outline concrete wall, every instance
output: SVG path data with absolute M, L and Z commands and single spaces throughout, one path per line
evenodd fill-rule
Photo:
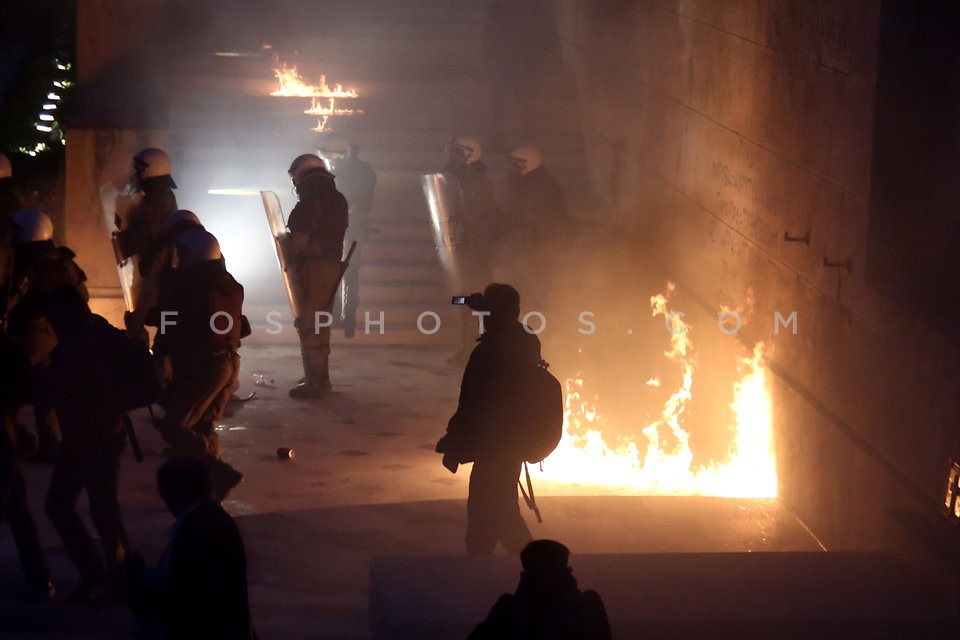
M 123 300 L 100 197 L 100 187 L 111 181 L 119 189 L 129 180 L 133 155 L 148 145 L 167 149 L 167 139 L 163 80 L 157 72 L 162 55 L 158 34 L 165 26 L 166 0 L 147 0 L 131 3 L 124 0 L 77 0 L 77 90 L 67 133 L 66 190 L 66 211 L 61 232 L 66 244 L 77 253 L 77 261 L 88 275 L 92 309 L 122 327 Z M 119 204 L 121 214 L 131 201 L 122 198 Z
M 948 456 L 960 450 L 959 346 L 868 286 L 865 275 L 880 0 L 602 0 L 558 0 L 554 2 L 566 58 L 577 74 L 594 189 L 616 203 L 621 223 L 652 243 L 670 273 L 709 308 L 742 306 L 752 291 L 754 318 L 739 335 L 748 344 L 761 339 L 771 347 L 781 497 L 831 549 L 879 547 L 885 507 L 908 506 L 935 512 L 945 483 Z M 798 333 L 775 332 L 774 312 L 797 313 Z M 809 235 L 810 243 L 786 242 L 783 237 Z M 824 261 L 849 264 L 849 270 L 824 266 Z

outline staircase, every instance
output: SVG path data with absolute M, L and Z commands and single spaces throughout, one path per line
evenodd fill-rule
M 210 11 L 199 38 L 184 33 L 170 73 L 171 146 L 180 207 L 191 208 L 220 239 L 231 271 L 247 289 L 247 313 L 259 338 L 268 311 L 275 309 L 289 315 L 257 191 L 272 188 L 282 197 L 286 214 L 294 202 L 286 172 L 292 157 L 315 149 L 317 117 L 303 114 L 311 99 L 270 97 L 277 84 L 272 73 L 274 51 L 284 63 L 297 65 L 305 82 L 314 82 L 324 73 L 328 85 L 339 83 L 358 90 L 359 98 L 337 100 L 337 106 L 362 110 L 361 114 L 331 117 L 327 125 L 360 146 L 360 156 L 372 164 L 379 177 L 370 221 L 375 230 L 364 247 L 356 342 L 375 344 L 451 344 L 459 338 L 458 321 L 437 260 L 419 176 L 439 169 L 444 144 L 455 134 L 476 135 L 483 143 L 490 135 L 491 87 L 479 58 L 487 3 L 483 0 L 338 0 L 311 3 L 255 2 L 239 15 Z M 584 185 L 583 154 L 577 135 L 559 134 L 539 139 L 547 162 L 566 185 Z M 417 317 L 424 311 L 435 311 L 443 322 L 436 335 L 424 335 L 416 328 Z M 484 149 L 495 183 L 505 168 L 505 150 Z M 375 321 L 384 315 L 384 334 L 375 326 L 364 336 L 365 311 Z M 245 189 L 252 195 L 212 196 L 209 189 Z M 231 15 L 231 24 L 216 28 L 220 15 Z M 296 339 L 292 330 L 275 339 Z

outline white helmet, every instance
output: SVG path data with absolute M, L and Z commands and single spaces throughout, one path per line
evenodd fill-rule
M 13 214 L 10 223 L 13 232 L 11 241 L 15 246 L 34 242 L 52 240 L 54 228 L 50 218 L 44 213 L 38 209 L 31 208 L 29 209 L 22 209 Z
M 192 211 L 182 209 L 170 213 L 164 220 L 163 233 L 167 234 L 175 227 L 182 223 L 189 222 L 196 227 L 203 227 L 198 218 Z
M 138 152 L 134 157 L 134 167 L 138 174 L 142 178 L 149 178 L 167 175 L 168 177 L 171 172 L 171 162 L 169 157 L 166 152 L 156 148 L 145 148 Z
M 303 154 L 294 159 L 288 171 L 288 173 L 292 180 L 294 185 L 298 185 L 306 174 L 313 169 L 320 168 L 326 170 L 326 167 L 322 159 L 317 154 Z
M 215 236 L 204 229 L 198 228 L 186 231 L 176 240 L 177 260 L 178 266 L 196 265 L 203 262 L 223 259 L 219 244 Z
M 317 154 L 323 159 L 333 161 L 339 160 L 345 158 L 349 155 L 351 147 L 349 140 L 342 135 L 335 133 L 330 133 L 323 136 L 320 141 L 317 150 Z
M 479 142 L 475 137 L 469 136 L 456 136 L 445 146 L 445 152 L 449 155 L 458 154 L 463 160 L 467 164 L 479 161 L 482 156 L 482 149 Z
M 518 168 L 521 175 L 525 175 L 530 172 L 534 171 L 542 165 L 542 159 L 540 151 L 536 147 L 530 146 L 524 146 L 516 149 L 511 152 L 508 159 Z
M 12 177 L 12 167 L 10 162 L 8 158 L 4 153 L 0 153 L 0 179 L 4 179 Z

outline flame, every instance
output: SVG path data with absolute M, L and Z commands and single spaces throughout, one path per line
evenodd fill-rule
M 327 85 L 325 75 L 321 75 L 318 83 L 314 85 L 304 82 L 296 66 L 290 66 L 281 63 L 274 66 L 273 70 L 279 84 L 279 89 L 270 93 L 274 96 L 314 97 L 331 98 L 355 98 L 359 96 L 355 89 L 344 89 L 341 84 L 337 84 L 332 88 Z
M 347 116 L 363 112 L 359 110 L 344 108 L 340 108 L 336 106 L 336 98 L 331 97 L 326 99 L 327 103 L 323 104 L 320 97 L 314 96 L 310 108 L 303 112 L 307 115 L 315 115 L 319 116 L 316 127 L 311 130 L 317 132 L 321 132 L 326 130 L 326 126 L 331 116 Z
M 679 314 L 669 314 L 668 297 L 676 287 L 670 282 L 667 293 L 651 297 L 652 313 L 671 324 L 671 349 L 664 354 L 681 372 L 680 387 L 666 400 L 659 416 L 640 430 L 641 438 L 628 439 L 612 448 L 602 439 L 603 428 L 607 421 L 596 405 L 584 395 L 584 378 L 568 379 L 563 437 L 558 447 L 545 461 L 543 475 L 556 482 L 604 486 L 633 494 L 690 495 L 761 498 L 777 497 L 776 463 L 773 446 L 772 409 L 763 362 L 764 344 L 757 343 L 751 356 L 741 358 L 738 363 L 739 379 L 733 383 L 734 437 L 728 448 L 728 459 L 694 469 L 689 433 L 683 428 L 681 419 L 692 396 L 695 362 L 691 331 Z M 660 434 L 673 436 L 669 448 Z M 659 379 L 649 379 L 646 384 L 653 386 L 660 385 Z
M 333 97 L 327 98 L 327 105 L 322 104 L 318 96 L 314 96 L 310 108 L 303 112 L 307 115 L 319 115 L 323 116 L 338 115 L 351 115 L 355 113 L 363 113 L 354 109 L 336 107 L 336 98 Z

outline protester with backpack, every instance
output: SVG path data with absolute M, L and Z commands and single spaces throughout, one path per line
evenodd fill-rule
M 518 480 L 523 462 L 532 458 L 541 460 L 544 455 L 530 453 L 531 440 L 538 438 L 528 429 L 534 425 L 523 418 L 531 415 L 531 404 L 538 404 L 531 393 L 531 380 L 536 381 L 541 362 L 539 338 L 519 322 L 519 294 L 511 285 L 494 283 L 487 286 L 482 294 L 471 296 L 467 304 L 483 315 L 483 333 L 469 358 L 463 377 L 458 409 L 449 422 L 446 435 L 437 443 L 436 451 L 443 454 L 443 465 L 455 473 L 459 464 L 473 461 L 467 506 L 468 517 L 466 541 L 467 553 L 471 555 L 492 554 L 499 542 L 508 553 L 519 553 L 530 540 L 530 533 L 520 513 L 518 501 Z

